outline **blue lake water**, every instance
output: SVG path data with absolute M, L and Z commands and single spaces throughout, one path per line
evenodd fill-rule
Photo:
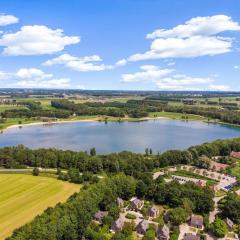
M 24 126 L 21 128 L 12 128 L 5 131 L 0 135 L 0 146 L 11 146 L 19 144 L 23 144 L 28 147 L 33 148 L 38 148 L 42 147 L 46 148 L 51 147 L 81 151 L 82 150 L 88 150 L 94 146 L 98 153 L 118 152 L 123 150 L 127 150 L 137 152 L 144 152 L 145 147 L 152 148 L 154 152 L 158 151 L 162 152 L 169 149 L 185 149 L 193 145 L 211 141 L 218 139 L 240 137 L 240 128 L 231 127 L 215 124 L 209 124 L 201 122 L 170 120 L 163 120 L 153 120 L 141 122 L 121 122 L 123 123 L 110 122 L 106 124 L 102 122 L 84 122 L 66 123 L 50 125 L 44 125 Z

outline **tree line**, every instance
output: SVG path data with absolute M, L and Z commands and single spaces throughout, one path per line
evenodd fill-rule
M 81 173 L 86 172 L 98 173 L 103 171 L 111 174 L 123 172 L 127 175 L 137 177 L 139 173 L 146 172 L 152 172 L 153 168 L 161 167 L 161 168 L 173 165 L 182 164 L 189 164 L 200 167 L 207 168 L 205 160 L 202 156 L 212 157 L 213 156 L 225 156 L 229 155 L 231 151 L 240 151 L 240 138 L 234 138 L 236 139 L 219 140 L 209 143 L 193 146 L 186 150 L 170 150 L 163 153 L 150 154 L 148 150 L 144 154 L 125 151 L 117 153 L 103 154 L 102 155 L 96 154 L 95 148 L 91 149 L 89 153 L 82 151 L 61 150 L 53 148 L 47 149 L 42 148 L 40 149 L 30 149 L 22 145 L 0 148 L 0 167 L 11 168 L 24 168 L 28 166 L 32 167 L 53 168 L 67 169 L 74 168 L 78 169 Z
M 86 115 L 97 116 L 99 115 L 104 116 L 109 116 L 122 118 L 126 116 L 134 118 L 138 118 L 147 117 L 150 112 L 160 112 L 162 111 L 179 113 L 186 114 L 193 114 L 203 116 L 208 118 L 217 119 L 223 122 L 234 124 L 240 124 L 240 115 L 238 111 L 230 110 L 232 109 L 210 107 L 188 106 L 177 106 L 169 105 L 168 102 L 156 101 L 150 99 L 138 100 L 129 100 L 125 103 L 117 102 L 108 102 L 102 103 L 96 102 L 76 103 L 72 101 L 59 99 L 61 100 L 52 100 L 51 103 L 52 109 L 42 109 L 41 103 L 32 101 L 26 102 L 18 102 L 28 108 L 26 109 L 12 109 L 6 110 L 0 114 L 4 118 L 17 118 L 22 117 L 26 118 L 37 117 L 44 117 L 67 118 L 74 114 L 80 116 Z

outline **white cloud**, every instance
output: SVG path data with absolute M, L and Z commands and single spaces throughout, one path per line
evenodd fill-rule
M 215 35 L 222 32 L 227 31 L 240 31 L 240 27 L 239 23 L 233 21 L 231 17 L 224 15 L 214 15 L 216 16 L 197 17 L 193 18 L 186 22 L 182 25 L 179 25 L 173 28 L 168 30 L 162 29 L 155 30 L 153 33 L 147 34 L 147 38 L 149 39 L 160 38 L 173 38 L 171 37 L 184 38 L 194 36 L 208 36 Z
M 140 82 L 153 81 L 158 80 L 158 79 L 167 75 L 168 75 L 174 71 L 173 69 L 160 69 L 159 67 L 152 65 L 145 65 L 140 67 L 143 71 L 134 73 L 132 74 L 122 74 L 121 79 L 122 77 L 122 82 Z
M 156 84 L 159 89 L 166 90 L 199 90 L 199 87 L 195 87 L 195 85 L 208 84 L 212 82 L 213 80 L 210 78 L 191 77 L 186 75 L 173 75 L 175 76 L 160 79 L 156 81 Z
M 164 90 L 196 90 L 205 89 L 208 85 L 214 81 L 214 80 L 210 78 L 194 77 L 188 76 L 184 74 L 174 74 L 176 70 L 172 69 L 162 69 L 157 66 L 153 65 L 145 65 L 141 66 L 141 71 L 130 74 L 122 74 L 121 79 L 122 77 L 122 82 L 128 83 L 151 82 L 159 89 Z
M 102 60 L 99 56 L 95 55 L 82 57 L 75 57 L 68 54 L 63 54 L 53 59 L 49 60 L 44 63 L 44 65 L 49 66 L 55 65 L 58 64 L 62 64 L 67 67 L 73 70 L 83 72 L 96 71 L 100 71 L 112 69 L 114 68 L 114 66 L 102 64 L 100 64 L 98 63 L 103 61 Z M 123 60 L 121 60 L 122 62 L 118 63 L 118 65 L 122 65 L 123 63 Z
M 239 67 L 240 66 L 236 65 L 232 68 L 237 69 L 239 69 Z
M 50 54 L 58 52 L 63 50 L 67 45 L 76 44 L 80 42 L 80 38 L 77 36 L 68 36 L 64 35 L 63 30 L 59 29 L 54 30 L 49 28 L 46 26 L 36 25 L 31 26 L 25 26 L 21 27 L 20 31 L 13 33 L 9 33 L 3 34 L 0 40 L 0 46 L 4 46 L 3 55 L 11 55 L 15 56 L 20 55 L 33 55 Z
M 2 71 L 0 71 L 0 80 L 4 80 L 9 78 L 10 76 L 10 74 L 6 72 Z
M 202 56 L 209 55 L 213 55 L 225 53 L 231 51 L 232 42 L 228 39 L 217 37 L 211 37 L 195 36 L 190 38 L 184 39 L 174 38 L 162 39 L 156 39 L 152 42 L 151 46 L 151 50 L 144 53 L 135 54 L 129 57 L 129 61 L 135 61 L 155 59 L 166 58 L 189 58 Z
M 28 79 L 33 78 L 43 79 L 48 78 L 50 78 L 54 75 L 50 74 L 45 74 L 42 70 L 35 68 L 22 68 L 18 70 L 16 74 L 16 77 Z
M 214 15 L 216 16 L 203 17 L 199 17 L 193 18 L 188 21 L 183 25 L 179 25 L 171 29 L 166 30 L 164 29 L 159 29 L 147 35 L 147 39 L 153 39 L 149 50 L 143 53 L 134 54 L 128 58 L 128 61 L 135 61 L 155 59 L 168 58 L 190 58 L 204 56 L 211 56 L 226 53 L 232 51 L 232 39 L 230 38 L 222 37 L 216 34 L 227 31 L 240 31 L 240 27 L 239 23 L 233 21 L 231 17 L 223 15 Z
M 40 69 L 34 68 L 21 68 L 15 73 L 9 73 L 16 82 L 15 86 L 21 87 L 32 88 L 66 88 L 70 87 L 70 79 L 68 78 L 55 78 L 53 74 L 49 74 L 44 72 Z
M 12 15 L 8 15 L 2 14 L 0 16 L 0 26 L 4 26 L 17 23 L 19 22 L 19 19 L 16 17 Z
M 175 62 L 170 62 L 166 64 L 169 66 L 174 66 L 175 64 Z
M 126 59 L 122 59 L 118 61 L 117 61 L 115 65 L 118 66 L 125 66 L 127 64 L 127 60 Z
M 213 85 L 209 85 L 208 89 L 214 91 L 229 91 L 230 89 L 230 87 L 226 85 L 217 85 L 211 84 Z
M 17 82 L 17 86 L 27 88 L 55 88 L 53 89 L 62 88 L 68 88 L 70 85 L 70 79 L 68 78 L 61 78 L 59 79 L 41 80 L 21 80 Z

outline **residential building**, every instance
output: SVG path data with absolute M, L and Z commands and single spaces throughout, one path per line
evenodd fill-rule
M 156 207 L 152 207 L 148 209 L 148 216 L 156 218 L 154 217 L 157 217 L 159 214 L 159 209 Z
M 124 219 L 120 217 L 121 218 L 119 218 L 115 221 L 113 222 L 111 226 L 111 230 L 115 232 L 117 231 L 121 231 L 124 225 Z
M 166 225 L 164 225 L 162 226 L 157 229 L 157 236 L 158 240 L 169 240 L 170 238 L 170 234 L 169 227 Z
M 96 212 L 94 216 L 95 220 L 99 222 L 100 223 L 102 223 L 103 218 L 108 215 L 108 212 L 106 211 L 99 211 L 97 212 Z
M 194 227 L 201 229 L 203 228 L 203 217 L 198 215 L 192 215 L 190 220 L 190 224 L 193 228 Z
M 219 163 L 211 160 L 210 163 L 210 168 L 215 171 L 219 172 L 220 171 L 226 170 L 226 168 L 230 165 L 227 164 Z
M 227 225 L 230 229 L 233 229 L 234 225 L 233 221 L 231 219 L 227 218 L 226 217 L 225 221 Z
M 118 207 L 122 207 L 120 208 L 124 207 L 124 203 L 123 199 L 122 199 L 118 197 L 117 199 L 117 203 Z
M 230 156 L 236 158 L 240 159 L 240 152 L 238 152 L 232 151 L 230 154 Z
M 137 225 L 136 230 L 138 234 L 144 235 L 146 232 L 149 226 L 149 222 L 145 220 L 142 221 Z
M 130 205 L 130 209 L 135 210 L 135 211 L 139 210 L 143 207 L 144 203 L 144 202 L 137 198 L 136 198 L 132 200 Z
M 185 233 L 184 238 L 183 236 L 183 240 L 200 240 L 200 236 L 192 234 L 193 233 Z

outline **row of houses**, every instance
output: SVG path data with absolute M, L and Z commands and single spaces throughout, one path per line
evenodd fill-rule
M 156 229 L 156 234 L 158 239 L 161 240 L 169 240 L 170 238 L 170 231 L 168 226 L 166 225 L 162 225 L 164 226 L 158 226 Z M 148 220 L 142 220 L 136 227 L 136 232 L 141 235 L 145 235 L 145 234 L 149 228 L 149 224 L 150 225 Z M 124 219 L 120 217 L 115 221 L 112 223 L 111 227 L 111 231 L 115 232 L 120 231 L 121 231 L 124 225 Z
M 136 232 L 141 236 L 145 235 L 147 231 L 150 227 L 155 226 L 154 228 L 156 232 L 157 239 L 162 240 L 170 240 L 170 230 L 167 224 L 159 226 L 160 225 L 152 220 L 157 217 L 158 217 L 160 213 L 158 207 L 154 206 L 149 207 L 147 212 L 148 220 L 144 218 L 140 211 L 144 205 L 144 201 L 137 198 L 132 198 L 129 205 L 124 209 L 124 201 L 120 198 L 118 198 L 117 201 L 118 206 L 127 212 L 120 214 L 120 217 L 111 224 L 110 229 L 111 232 L 118 232 L 122 230 L 126 221 L 130 222 L 130 220 L 126 218 L 126 214 L 135 212 L 137 219 L 133 220 L 136 226 Z M 203 230 L 204 228 L 204 221 L 202 216 L 192 214 L 188 222 L 188 226 L 196 229 Z M 181 240 L 199 240 L 201 237 L 192 232 L 187 231 L 182 235 Z M 108 211 L 97 211 L 94 216 L 95 220 L 101 224 L 103 223 L 103 219 L 108 215 Z M 234 224 L 231 219 L 227 218 L 226 217 L 225 221 L 230 230 L 234 228 Z M 165 216 L 164 214 L 165 221 L 169 221 L 167 219 L 168 212 L 166 212 Z
M 181 183 L 192 182 L 199 186 L 204 187 L 205 187 L 207 182 L 208 181 L 199 179 L 187 177 L 181 176 L 173 175 L 171 176 L 172 178 L 173 179 Z

